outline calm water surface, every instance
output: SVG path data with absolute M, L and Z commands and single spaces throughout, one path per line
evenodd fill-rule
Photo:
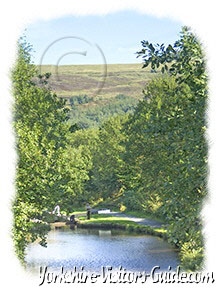
M 72 230 L 68 227 L 63 228 L 50 231 L 48 235 L 48 241 L 47 249 L 35 243 L 29 245 L 27 249 L 26 261 L 28 270 L 32 272 L 38 272 L 40 266 L 47 266 L 55 270 L 62 266 L 67 269 L 71 269 L 75 266 L 79 267 L 84 266 L 86 271 L 100 271 L 102 266 L 111 266 L 115 268 L 122 266 L 128 270 L 133 271 L 150 271 L 155 266 L 160 266 L 162 270 L 167 270 L 170 265 L 174 270 L 179 263 L 177 252 L 165 241 L 157 237 L 134 234 L 128 232 L 116 230 L 106 230 L 78 229 Z

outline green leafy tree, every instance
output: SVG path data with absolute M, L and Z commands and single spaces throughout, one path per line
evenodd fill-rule
M 41 240 L 41 244 L 45 245 L 45 241 L 46 231 L 35 227 L 38 223 L 31 221 L 39 216 L 43 209 L 53 209 L 58 200 L 63 194 L 62 192 L 67 184 L 69 177 L 64 169 L 65 165 L 63 155 L 64 149 L 66 145 L 66 136 L 69 130 L 67 122 L 68 118 L 67 111 L 64 107 L 64 102 L 49 90 L 43 82 L 44 76 L 40 76 L 41 85 L 36 85 L 38 73 L 36 67 L 31 62 L 31 46 L 26 43 L 22 38 L 18 43 L 18 55 L 16 63 L 12 73 L 12 77 L 14 100 L 14 125 L 16 136 L 17 160 L 16 183 L 16 195 L 13 204 L 14 219 L 13 234 L 17 254 L 22 261 L 24 261 L 25 249 L 29 241 L 34 241 L 38 236 Z
M 150 65 L 153 70 L 159 68 L 166 75 L 150 82 L 145 92 L 144 101 L 140 102 L 125 129 L 127 135 L 125 160 L 126 164 L 126 173 L 123 178 L 127 190 L 131 192 L 132 197 L 137 194 L 137 200 L 143 208 L 155 210 L 162 214 L 170 222 L 169 233 L 169 240 L 181 248 L 182 261 L 190 270 L 200 269 L 203 252 L 202 223 L 200 217 L 200 212 L 203 200 L 207 193 L 206 188 L 207 166 L 207 147 L 205 138 L 206 124 L 205 117 L 207 94 L 207 77 L 205 69 L 205 62 L 200 43 L 188 28 L 184 27 L 179 40 L 174 45 L 170 45 L 166 48 L 162 45 L 154 45 L 146 41 L 142 41 L 143 49 L 137 54 L 144 58 L 144 67 Z
M 84 205 L 88 202 L 90 203 L 99 198 L 95 190 L 95 189 L 92 185 L 91 179 L 93 164 L 93 151 L 98 144 L 98 129 L 90 128 L 92 129 L 87 129 L 79 130 L 69 135 L 69 143 L 67 147 L 65 152 L 67 161 L 67 168 L 71 176 L 66 190 L 64 194 L 64 203 L 67 203 L 68 211 L 72 211 L 73 207 L 80 207 Z
M 101 197 L 104 199 L 115 197 L 120 191 L 121 187 L 121 183 L 119 180 L 119 174 L 121 169 L 122 161 L 121 156 L 124 151 L 124 146 L 120 143 L 124 140 L 124 136 L 121 131 L 123 124 L 127 119 L 128 115 L 126 114 L 125 116 L 121 116 L 111 117 L 102 124 L 99 129 L 98 138 L 98 143 L 95 147 L 93 151 L 93 169 L 92 182 L 96 188 L 96 191 L 99 197 Z

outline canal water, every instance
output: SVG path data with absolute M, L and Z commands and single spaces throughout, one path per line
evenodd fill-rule
M 101 267 L 109 266 L 116 268 L 121 266 L 130 271 L 150 271 L 155 266 L 160 266 L 161 271 L 167 270 L 170 265 L 174 271 L 179 264 L 177 252 L 164 240 L 158 237 L 135 234 L 124 231 L 116 230 L 76 229 L 72 230 L 68 227 L 61 227 L 61 228 L 49 231 L 47 241 L 47 248 L 43 247 L 36 243 L 30 244 L 27 248 L 26 260 L 27 264 L 27 270 L 34 273 L 38 272 L 40 266 L 47 266 L 54 270 L 59 269 L 63 266 L 66 269 L 72 269 L 74 266 L 79 267 L 84 266 L 85 271 L 100 271 Z

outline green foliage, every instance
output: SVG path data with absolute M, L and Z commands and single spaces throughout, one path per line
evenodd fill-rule
M 86 95 L 77 95 L 79 96 L 74 96 L 70 97 L 70 102 L 71 106 L 78 104 L 85 104 L 93 101 L 93 98 L 91 98 Z
M 97 127 L 101 125 L 107 119 L 112 116 L 120 115 L 124 115 L 126 113 L 132 113 L 138 101 L 129 96 L 126 96 L 122 94 L 118 94 L 118 95 L 108 100 L 109 99 L 104 100 L 104 105 L 99 105 L 96 100 L 94 103 L 93 98 L 80 98 L 81 96 L 74 96 L 70 98 L 70 102 L 73 108 L 70 110 L 70 123 L 77 123 L 78 126 L 83 129 Z M 87 103 L 91 103 L 91 105 L 86 105 Z M 79 102 L 77 99 L 80 99 Z
M 134 114 L 130 118 L 125 127 L 126 141 L 126 152 L 124 160 L 126 164 L 122 177 L 126 190 L 133 191 L 132 197 L 136 198 L 141 203 L 141 207 L 149 212 L 158 213 L 166 218 L 170 225 L 168 234 L 170 241 L 180 247 L 189 247 L 189 256 L 181 257 L 186 264 L 188 258 L 197 259 L 198 263 L 189 262 L 189 269 L 196 269 L 202 258 L 203 245 L 200 215 L 201 206 L 206 195 L 207 159 L 207 147 L 205 139 L 206 124 L 205 117 L 207 94 L 207 78 L 201 46 L 197 39 L 187 28 L 183 28 L 180 39 L 173 46 L 169 45 L 165 50 L 164 44 L 155 46 L 146 41 L 141 42 L 144 48 L 138 54 L 145 60 L 144 67 L 151 65 L 152 69 L 163 67 L 162 72 L 169 71 L 166 75 L 151 81 L 144 93 L 144 100 L 139 103 Z
M 93 189 L 92 184 L 90 180 L 93 166 L 93 151 L 97 145 L 98 139 L 98 129 L 88 129 L 84 130 L 79 130 L 69 136 L 69 144 L 66 150 L 67 165 L 70 172 L 71 177 L 64 195 L 64 200 L 62 205 L 66 205 L 66 202 L 68 206 L 67 210 L 71 211 L 73 207 L 79 207 L 84 205 L 88 202 L 94 201 L 99 198 Z
M 64 212 L 61 208 L 61 215 L 59 216 L 56 214 L 52 214 L 54 213 L 47 211 L 49 210 L 43 210 L 37 218 L 43 222 L 46 223 L 63 222 L 65 222 L 67 220 L 67 216 L 63 214 L 65 213 Z
M 141 210 L 141 202 L 137 195 L 138 194 L 134 192 L 136 191 L 128 190 L 126 189 L 119 198 L 119 200 L 117 200 L 123 204 L 123 205 L 127 207 L 127 209 L 133 209 L 139 211 Z
M 64 101 L 60 99 L 41 83 L 39 87 L 35 84 L 38 73 L 34 65 L 31 64 L 31 46 L 27 45 L 25 40 L 21 39 L 18 44 L 18 55 L 16 63 L 12 73 L 13 93 L 15 102 L 14 105 L 14 125 L 16 136 L 16 146 L 18 159 L 17 163 L 16 184 L 16 194 L 13 203 L 14 220 L 13 235 L 17 255 L 22 262 L 24 261 L 26 245 L 30 242 L 34 242 L 38 237 L 44 246 L 47 230 L 42 224 L 36 222 L 32 222 L 32 219 L 38 219 L 42 210 L 45 208 L 53 209 L 57 202 L 62 196 L 62 191 L 67 184 L 69 175 L 65 169 L 65 162 L 63 157 L 63 153 L 66 146 L 66 136 L 69 132 L 68 116 Z M 39 78 L 43 79 L 44 75 Z
M 121 132 L 122 127 L 123 123 L 127 120 L 127 115 L 124 116 L 111 117 L 100 126 L 98 136 L 98 140 L 97 144 L 92 151 L 93 155 L 93 167 L 91 180 L 92 184 L 95 188 L 95 193 L 97 192 L 98 197 L 102 197 L 103 199 L 112 198 L 116 195 L 120 193 L 121 185 L 119 178 L 119 173 L 121 169 L 122 163 L 121 155 L 124 153 L 124 147 L 120 143 L 124 140 L 124 136 Z
M 161 66 L 161 70 L 164 74 L 167 70 L 169 74 L 177 77 L 177 82 L 180 83 L 184 82 L 199 96 L 203 96 L 204 93 L 207 93 L 207 77 L 205 69 L 205 62 L 203 53 L 201 45 L 196 36 L 192 33 L 188 27 L 183 27 L 183 28 L 180 34 L 180 39 L 175 42 L 173 46 L 170 44 L 165 48 L 165 44 L 159 45 L 160 44 L 154 45 L 146 41 L 141 41 L 143 49 L 137 53 L 138 57 L 142 56 L 144 63 L 143 67 L 150 65 L 154 70 Z
M 40 237 L 40 244 L 46 247 L 46 235 L 50 229 L 49 225 L 38 222 L 33 222 L 33 220 L 36 216 L 40 215 L 40 211 L 32 204 L 27 204 L 23 202 L 19 199 L 17 199 L 14 201 L 12 209 L 14 216 L 13 236 L 14 236 L 15 251 L 18 257 L 23 263 L 24 259 L 24 253 L 27 243 L 33 242 Z
M 181 248 L 180 256 L 182 265 L 182 268 L 187 270 L 188 271 L 198 271 L 202 270 L 203 266 L 203 262 L 204 254 L 203 248 L 196 244 L 191 242 L 185 242 Z

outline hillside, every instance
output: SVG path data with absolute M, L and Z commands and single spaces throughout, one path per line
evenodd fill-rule
M 150 68 L 142 69 L 142 64 L 107 64 L 107 77 L 103 77 L 103 65 L 63 65 L 58 67 L 51 65 L 43 65 L 41 68 L 41 73 L 50 72 L 52 75 L 49 80 L 49 85 L 54 92 L 60 97 L 66 99 L 66 104 L 70 111 L 70 121 L 73 123 L 78 123 L 81 128 L 85 128 L 94 126 L 100 123 L 110 115 L 119 114 L 130 112 L 133 110 L 138 100 L 142 99 L 143 95 L 142 91 L 146 85 L 146 84 L 156 73 L 151 73 Z M 99 87 L 105 78 L 105 82 L 103 88 L 99 91 Z

